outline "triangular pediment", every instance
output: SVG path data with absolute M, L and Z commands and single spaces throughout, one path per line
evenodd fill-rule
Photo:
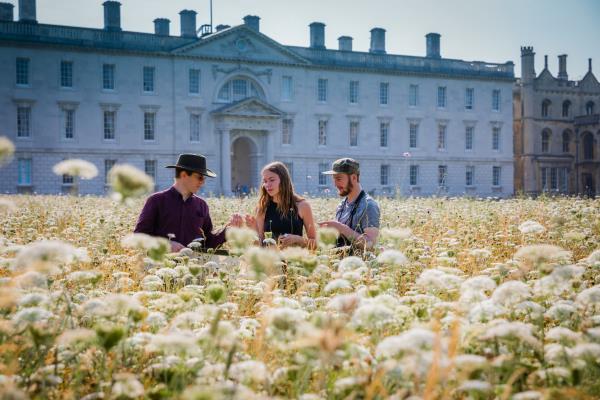
M 280 118 L 284 114 L 282 111 L 258 98 L 253 97 L 251 98 L 247 98 L 237 102 L 226 105 L 211 112 L 212 115 L 219 116 L 253 117 L 268 118 Z
M 557 79 L 551 74 L 549 70 L 545 68 L 536 79 L 538 82 L 543 83 L 554 83 Z
M 240 25 L 211 35 L 190 44 L 174 50 L 173 53 L 179 55 L 216 58 L 237 61 L 242 61 L 247 60 L 291 64 L 309 64 L 309 61 L 267 36 L 244 25 Z
M 580 87 L 587 90 L 600 90 L 600 84 L 597 79 L 591 71 L 588 71 L 579 84 Z

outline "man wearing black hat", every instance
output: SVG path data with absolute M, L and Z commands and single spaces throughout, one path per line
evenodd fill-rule
M 166 168 L 175 168 L 175 183 L 168 189 L 151 195 L 147 200 L 138 219 L 134 232 L 169 238 L 171 242 L 171 251 L 178 251 L 196 239 L 202 239 L 201 243 L 207 248 L 216 248 L 225 242 L 225 229 L 218 233 L 213 233 L 213 227 L 207 203 L 202 199 L 195 195 L 205 182 L 205 177 L 216 177 L 215 173 L 206 167 L 206 159 L 203 155 L 189 154 L 181 154 L 175 165 L 166 166 Z M 238 214 L 233 214 L 227 226 L 242 226 L 243 218 Z
M 345 198 L 336 209 L 336 219 L 319 223 L 320 226 L 335 228 L 339 232 L 338 247 L 350 245 L 357 246 L 373 247 L 377 240 L 380 223 L 380 211 L 377 202 L 362 189 L 360 182 L 360 172 L 359 163 L 351 158 L 342 158 L 333 162 L 332 170 L 323 172 L 324 175 L 333 175 L 333 180 L 339 195 Z

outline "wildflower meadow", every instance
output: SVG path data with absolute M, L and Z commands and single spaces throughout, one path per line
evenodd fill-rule
M 349 256 L 333 249 L 337 235 L 326 229 L 318 231 L 318 250 L 257 245 L 254 232 L 242 228 L 227 231 L 229 255 L 206 253 L 192 247 L 170 255 L 168 240 L 131 233 L 144 200 L 130 195 L 145 192 L 152 182 L 125 167 L 111 173 L 118 196 L 105 197 L 51 196 L 0 196 L 0 397 L 4 399 L 286 399 L 591 399 L 600 398 L 600 200 L 568 198 L 508 199 L 380 198 L 382 222 L 378 247 Z M 257 198 L 207 198 L 215 226 L 223 226 L 232 212 L 252 213 Z M 338 199 L 310 198 L 316 221 L 332 218 Z M 57 168 L 60 174 L 73 167 L 83 180 L 96 172 L 83 162 Z

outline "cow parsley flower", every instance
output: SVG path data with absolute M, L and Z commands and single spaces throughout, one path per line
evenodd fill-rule
M 527 220 L 519 225 L 518 229 L 524 234 L 539 234 L 544 232 L 545 228 L 539 223 L 535 221 L 529 220 Z
M 19 252 L 12 265 L 13 270 L 18 271 L 33 269 L 45 273 L 54 274 L 60 272 L 58 267 L 80 261 L 84 262 L 89 261 L 86 250 L 81 248 L 77 248 L 65 242 L 54 240 L 45 240 L 31 243 L 23 247 Z
M 515 305 L 530 298 L 531 296 L 531 289 L 524 283 L 520 281 L 509 281 L 502 284 L 497 288 L 494 291 L 491 298 L 495 303 L 506 307 Z
M 433 345 L 435 338 L 435 333 L 429 330 L 421 328 L 414 328 L 396 336 L 391 336 L 384 339 L 377 345 L 375 352 L 377 358 L 395 358 L 406 353 L 410 353 L 419 352 L 423 350 L 429 350 Z
M 115 376 L 115 382 L 112 388 L 112 396 L 117 399 L 133 399 L 138 398 L 144 395 L 144 387 L 136 377 L 135 375 L 128 373 L 121 373 L 116 375 Z
M 129 198 L 138 197 L 142 196 L 154 190 L 154 182 L 152 178 L 133 166 L 126 164 L 117 164 L 108 172 L 108 180 L 112 189 L 120 200 L 125 200 Z
M 377 258 L 378 263 L 395 267 L 406 265 L 408 263 L 408 259 L 406 257 L 401 251 L 390 249 L 388 249 L 379 254 Z
M 248 360 L 232 364 L 229 371 L 231 378 L 238 382 L 250 385 L 253 384 L 262 384 L 266 382 L 268 378 L 268 370 L 263 362 L 252 360 Z
M 238 255 L 243 254 L 245 250 L 254 244 L 258 239 L 258 237 L 255 230 L 249 228 L 245 228 L 229 227 L 226 231 L 226 235 L 227 243 L 229 247 L 232 254 Z
M 350 290 L 352 289 L 352 285 L 351 284 L 348 280 L 344 279 L 335 279 L 331 281 L 324 287 L 324 293 L 328 293 L 336 291 Z
M 55 174 L 60 176 L 65 175 L 77 177 L 84 179 L 92 179 L 98 175 L 98 171 L 97 167 L 93 164 L 87 161 L 80 159 L 67 159 L 69 160 L 64 160 L 54 165 L 53 170 Z
M 354 256 L 349 256 L 341 260 L 338 267 L 338 271 L 341 273 L 352 271 L 366 266 L 366 265 L 362 259 L 358 257 Z
M 15 148 L 14 144 L 6 137 L 4 136 L 0 136 L 0 166 L 14 154 Z

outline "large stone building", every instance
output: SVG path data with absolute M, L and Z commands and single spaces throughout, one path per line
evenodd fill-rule
M 600 84 L 592 72 L 592 63 L 590 58 L 588 73 L 579 81 L 569 80 L 567 70 L 567 55 L 559 55 L 558 60 L 558 74 L 555 78 L 548 69 L 548 59 L 545 55 L 545 67 L 539 75 L 535 74 L 534 61 L 535 54 L 532 47 L 522 47 L 521 51 L 522 71 L 521 78 L 516 82 L 514 91 L 515 171 L 515 190 L 529 194 L 539 194 L 543 192 L 566 194 L 581 194 L 594 196 L 600 186 L 600 159 L 598 143 L 600 139 Z
M 325 24 L 311 22 L 309 47 L 285 46 L 260 32 L 258 16 L 246 16 L 240 26 L 196 27 L 196 12 L 181 10 L 181 34 L 175 37 L 169 33 L 169 19 L 155 19 L 155 34 L 122 31 L 119 1 L 104 2 L 104 30 L 37 23 L 35 0 L 19 0 L 19 21 L 14 21 L 12 5 L 0 2 L 0 130 L 15 142 L 17 150 L 13 162 L 0 171 L 0 192 L 54 193 L 70 189 L 71 179 L 53 175 L 51 167 L 64 158 L 84 158 L 98 165 L 100 176 L 80 184 L 80 193 L 104 193 L 106 172 L 116 163 L 129 162 L 155 177 L 158 189 L 172 184 L 172 171 L 163 168 L 183 152 L 203 153 L 220 177 L 208 181 L 203 191 L 226 195 L 237 189 L 258 186 L 260 167 L 273 159 L 287 162 L 299 192 L 327 192 L 332 182 L 320 173 L 336 158 L 349 155 L 361 161 L 361 180 L 365 188 L 378 194 L 461 194 L 505 196 L 513 194 L 512 90 L 514 82 L 514 63 L 497 64 L 441 58 L 439 33 L 426 34 L 426 55 L 421 57 L 386 54 L 385 29 L 372 28 L 369 52 L 354 51 L 351 36 L 339 37 L 339 49 L 325 49 Z

